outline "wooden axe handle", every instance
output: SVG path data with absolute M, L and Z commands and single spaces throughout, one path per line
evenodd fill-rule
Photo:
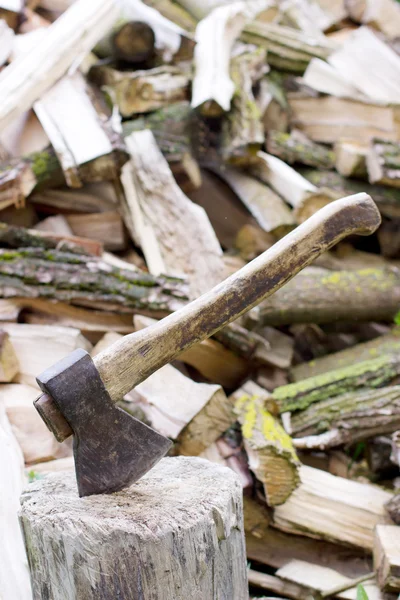
M 379 211 L 369 195 L 361 193 L 332 202 L 323 208 L 261 255 L 208 292 L 186 306 L 146 329 L 126 336 L 95 357 L 94 361 L 101 377 L 113 401 L 118 401 L 128 392 L 158 369 L 178 357 L 181 353 L 200 341 L 212 335 L 222 327 L 234 320 L 276 291 L 321 254 L 350 234 L 369 235 L 377 229 L 381 221 Z

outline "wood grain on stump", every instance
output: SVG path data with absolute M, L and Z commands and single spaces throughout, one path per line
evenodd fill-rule
M 28 554 L 35 600 L 243 600 L 248 598 L 245 547 L 242 516 L 242 489 L 238 478 L 231 470 L 198 458 L 177 457 L 164 459 L 136 484 L 118 493 L 79 498 L 74 477 L 71 473 L 53 473 L 31 484 L 22 495 L 21 521 Z

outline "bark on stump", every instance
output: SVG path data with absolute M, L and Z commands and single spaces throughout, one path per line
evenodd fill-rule
M 231 470 L 198 458 L 177 457 L 164 459 L 138 483 L 119 493 L 79 498 L 72 473 L 53 473 L 31 484 L 22 495 L 21 521 L 29 560 L 35 600 L 175 600 L 242 600 L 248 597 L 245 548 L 242 512 L 242 489 L 238 478 Z

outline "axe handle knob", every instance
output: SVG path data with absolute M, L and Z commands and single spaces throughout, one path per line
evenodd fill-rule
M 380 213 L 369 195 L 361 193 L 332 202 L 323 208 L 261 255 L 217 286 L 194 301 L 150 327 L 126 336 L 95 357 L 94 361 L 101 377 L 113 401 L 117 401 L 155 371 L 177 357 L 182 352 L 198 342 L 212 335 L 222 327 L 234 320 L 272 294 L 323 253 L 350 234 L 371 235 L 381 223 Z

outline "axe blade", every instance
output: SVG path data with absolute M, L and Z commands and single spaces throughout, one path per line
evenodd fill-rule
M 52 398 L 72 429 L 74 436 L 74 454 L 76 475 L 79 495 L 81 496 L 117 491 L 134 483 L 154 466 L 166 453 L 172 445 L 170 440 L 114 405 L 89 354 L 83 350 L 77 350 L 51 367 L 37 379 L 42 390 Z

